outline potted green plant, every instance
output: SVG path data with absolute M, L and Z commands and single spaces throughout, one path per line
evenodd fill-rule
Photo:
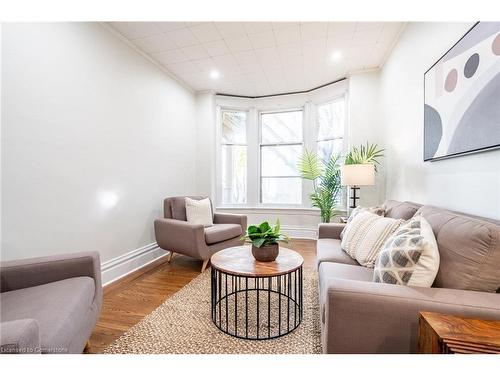
M 379 149 L 377 144 L 369 144 L 367 141 L 366 146 L 362 145 L 358 147 L 352 147 L 350 151 L 346 155 L 344 163 L 345 165 L 362 164 L 373 164 L 375 171 L 377 171 L 377 167 L 380 163 L 378 159 L 384 156 L 383 152 L 386 150 L 382 149 Z
M 286 235 L 281 233 L 280 228 L 280 221 L 278 219 L 274 228 L 270 226 L 268 222 L 266 221 L 258 225 L 251 225 L 249 226 L 245 235 L 241 239 L 252 243 L 252 254 L 257 261 L 266 262 L 274 261 L 277 257 L 279 253 L 279 242 L 283 242 L 287 243 L 290 238 Z
M 313 207 L 319 208 L 322 222 L 327 223 L 335 216 L 340 213 L 334 209 L 339 204 L 340 193 L 342 190 L 340 174 L 340 154 L 333 154 L 328 161 L 321 161 L 315 152 L 310 151 L 306 149 L 299 159 L 298 166 L 299 173 L 303 179 L 311 180 L 313 184 L 313 192 L 309 195 Z
M 347 165 L 352 164 L 365 164 L 369 163 L 374 164 L 375 172 L 379 163 L 379 158 L 383 157 L 383 149 L 379 149 L 377 144 L 372 144 L 366 143 L 366 146 L 353 147 L 347 154 L 343 161 L 340 154 L 332 154 L 329 160 L 324 161 L 320 160 L 315 152 L 306 149 L 299 159 L 298 166 L 299 173 L 303 179 L 311 180 L 313 184 L 313 191 L 310 195 L 312 206 L 320 209 L 320 214 L 322 222 L 327 223 L 334 217 L 341 213 L 334 208 L 338 206 L 342 190 L 341 179 L 341 166 L 342 162 Z

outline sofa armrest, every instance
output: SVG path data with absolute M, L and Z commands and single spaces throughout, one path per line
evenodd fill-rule
M 318 238 L 325 238 L 340 239 L 340 235 L 346 224 L 342 223 L 321 223 L 320 225 L 319 223 L 318 234 Z
M 98 252 L 81 252 L 79 253 L 73 253 L 2 262 L 0 267 L 1 281 L 1 292 L 5 292 L 44 284 L 74 277 L 88 276 L 94 279 L 96 290 L 96 299 L 102 295 L 101 276 L 100 260 Z
M 324 305 L 322 315 L 324 326 L 323 349 L 329 353 L 417 353 L 419 311 L 437 312 L 465 317 L 471 317 L 496 320 L 500 320 L 500 294 L 452 289 L 414 287 L 332 278 L 325 281 L 322 289 Z
M 168 219 L 161 218 L 155 220 L 154 224 L 156 240 L 161 249 L 182 253 L 198 259 L 203 259 L 204 252 L 199 250 L 206 248 L 206 245 L 203 225 L 199 224 L 192 224 L 182 220 Z
M 0 354 L 37 354 L 41 353 L 41 347 L 39 329 L 37 321 L 33 319 L 23 319 L 19 320 L 0 322 Z
M 214 216 L 214 223 L 219 224 L 238 224 L 242 227 L 242 231 L 246 231 L 247 227 L 247 217 L 248 216 L 239 214 L 221 213 L 215 213 Z

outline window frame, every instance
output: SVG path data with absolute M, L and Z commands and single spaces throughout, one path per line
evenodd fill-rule
M 261 189 L 262 168 L 261 157 L 261 113 L 278 113 L 302 110 L 303 114 L 302 123 L 302 147 L 317 151 L 319 130 L 318 107 L 333 101 L 343 100 L 345 112 L 344 120 L 343 147 L 342 153 L 344 156 L 349 146 L 350 132 L 349 94 L 347 86 L 340 87 L 329 93 L 319 91 L 310 94 L 299 96 L 276 97 L 259 99 L 218 96 L 215 103 L 216 136 L 215 141 L 216 148 L 215 153 L 215 180 L 213 186 L 215 198 L 215 207 L 223 209 L 245 209 L 256 210 L 260 209 L 269 210 L 307 210 L 320 211 L 310 205 L 309 195 L 312 191 L 312 182 L 302 178 L 302 204 L 274 203 L 261 203 L 262 194 Z M 247 196 L 246 203 L 222 203 L 221 143 L 222 129 L 221 125 L 222 111 L 241 111 L 247 113 L 246 129 L 247 133 L 247 184 L 246 188 Z M 344 211 L 347 209 L 346 189 L 344 188 L 339 204 L 336 209 Z
M 216 175 L 217 180 L 216 183 L 216 204 L 225 207 L 247 207 L 249 202 L 248 196 L 249 180 L 248 165 L 249 141 L 248 137 L 249 129 L 249 118 L 250 112 L 248 108 L 240 107 L 225 106 L 223 107 L 217 106 L 216 117 L 216 158 L 217 162 Z M 222 145 L 240 146 L 244 146 L 247 148 L 246 183 L 246 203 L 223 203 L 223 194 L 222 177 L 223 173 L 222 168 Z M 223 143 L 222 138 L 222 117 L 223 112 L 242 112 L 246 113 L 246 122 L 245 126 L 246 130 L 246 144 L 234 143 Z
M 258 179 L 259 187 L 258 204 L 262 206 L 285 207 L 304 207 L 304 183 L 301 184 L 301 198 L 300 203 L 263 203 L 262 200 L 263 195 L 262 192 L 262 178 L 298 178 L 304 180 L 299 176 L 262 176 L 262 147 L 277 146 L 275 147 L 284 146 L 302 146 L 302 151 L 304 150 L 305 144 L 305 136 L 304 132 L 305 122 L 305 110 L 304 105 L 300 107 L 292 107 L 284 109 L 266 110 L 262 110 L 258 111 L 258 152 L 259 172 Z M 287 113 L 291 112 L 302 112 L 301 142 L 262 143 L 262 115 L 268 114 Z

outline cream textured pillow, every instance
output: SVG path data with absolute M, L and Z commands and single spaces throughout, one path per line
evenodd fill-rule
M 379 254 L 375 265 L 373 281 L 383 283 L 413 286 L 430 287 L 433 283 L 439 269 L 440 259 L 437 243 L 431 227 L 427 221 L 419 215 L 406 222 L 393 236 L 391 236 L 388 240 Z
M 345 232 L 342 239 L 341 248 L 362 265 L 368 267 L 373 267 L 378 254 L 380 250 L 386 241 L 400 226 L 404 221 L 391 218 L 385 218 L 369 212 L 361 212 L 355 216 L 349 224 L 345 228 Z
M 352 220 L 356 215 L 362 212 L 370 212 L 380 216 L 385 216 L 385 207 L 381 206 L 368 207 L 359 206 L 354 208 L 348 218 L 345 226 L 340 234 L 340 239 L 342 239 L 345 232 L 345 228 Z
M 195 200 L 188 197 L 185 198 L 186 208 L 186 212 L 187 222 L 193 224 L 200 224 L 206 227 L 213 225 L 212 209 L 209 197 L 199 200 Z

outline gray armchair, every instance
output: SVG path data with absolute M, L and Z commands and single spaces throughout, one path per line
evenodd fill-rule
M 1 285 L 0 304 L 0 353 L 82 353 L 98 319 L 103 299 L 99 254 L 95 252 L 86 252 L 2 262 L 0 266 Z
M 189 256 L 203 261 L 201 272 L 204 271 L 211 256 L 218 251 L 229 247 L 241 245 L 243 243 L 240 239 L 246 229 L 247 219 L 245 215 L 228 214 L 214 213 L 213 218 L 214 225 L 210 227 L 205 228 L 201 225 L 187 223 L 185 203 L 185 197 L 172 197 L 164 199 L 164 218 L 158 219 L 154 222 L 156 240 L 160 248 L 170 251 L 168 262 L 172 259 L 173 253 L 177 253 Z M 196 199 L 203 199 L 204 197 L 197 196 L 189 198 Z

